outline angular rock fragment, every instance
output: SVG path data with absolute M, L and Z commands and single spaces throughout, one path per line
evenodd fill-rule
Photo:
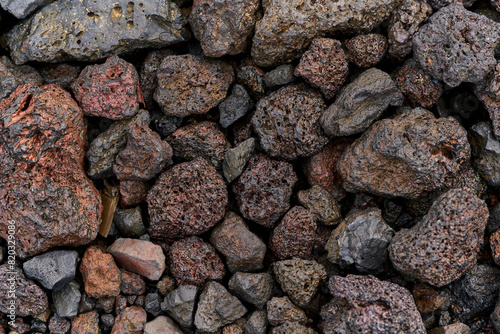
M 139 237 L 147 232 L 142 219 L 142 211 L 140 206 L 129 209 L 116 209 L 113 217 L 113 221 L 116 227 L 119 231 L 121 235 L 128 237 Z
M 263 71 L 255 65 L 255 63 L 251 57 L 246 57 L 241 63 L 236 72 L 237 81 L 248 88 L 252 97 L 256 99 L 260 99 L 264 95 L 265 91 L 264 77 L 265 75 Z
M 37 256 L 23 263 L 23 271 L 28 278 L 37 280 L 47 289 L 57 291 L 64 287 L 68 283 L 72 281 L 75 277 L 78 259 L 78 253 L 75 251 L 57 250 L 55 251 L 47 252 Z
M 439 9 L 443 7 L 447 6 L 451 4 L 459 4 L 468 7 L 472 6 L 473 4 L 476 0 L 427 0 L 430 5 L 435 9 Z
M 380 62 L 387 52 L 388 46 L 387 39 L 384 35 L 378 34 L 366 34 L 360 35 L 346 41 L 345 43 L 347 51 L 347 58 L 360 68 L 368 68 L 374 66 Z
M 111 334 L 142 334 L 144 326 L 147 320 L 147 315 L 145 311 L 141 308 L 137 306 L 131 306 L 124 309 L 116 318 Z
M 33 13 L 38 9 L 54 1 L 52 0 L 26 0 L 22 1 L 10 0 L 1 0 L 0 3 L 1 7 L 19 19 L 22 19 L 27 17 Z
M 477 97 L 484 105 L 489 114 L 492 124 L 494 136 L 498 139 L 500 139 L 500 63 L 496 65 L 494 70 L 488 74 L 484 80 L 474 86 L 474 92 Z
M 412 294 L 414 298 L 417 309 L 422 313 L 430 313 L 438 309 L 447 300 L 446 296 L 441 295 L 439 291 L 425 284 L 419 283 L 414 286 Z
M 266 306 L 269 323 L 274 326 L 280 325 L 286 322 L 296 322 L 302 324 L 308 324 L 311 320 L 307 316 L 303 310 L 293 304 L 287 296 L 282 297 L 274 297 L 268 301 Z
M 50 319 L 48 328 L 50 332 L 50 333 L 57 334 L 64 334 L 68 333 L 71 327 L 71 322 L 66 319 L 60 317 L 56 315 L 55 315 L 50 318 Z
M 255 152 L 255 138 L 250 138 L 238 144 L 239 145 L 232 149 L 227 149 L 222 166 L 224 175 L 227 181 L 231 182 L 239 176 L 240 176 L 249 160 Z
M 469 326 L 459 322 L 457 322 L 450 325 L 443 326 L 441 327 L 435 328 L 429 331 L 428 334 L 470 334 L 470 330 Z
M 243 300 L 255 305 L 257 308 L 261 309 L 270 298 L 273 292 L 273 279 L 270 273 L 247 273 L 237 272 L 230 278 L 228 285 L 230 291 Z
M 4 98 L 9 96 L 19 85 L 28 84 L 30 83 L 34 85 L 42 85 L 43 81 L 41 76 L 35 69 L 30 66 L 26 65 L 22 66 L 17 66 L 13 64 L 11 60 L 8 57 L 4 56 L 0 58 L 0 101 Z
M 223 101 L 219 104 L 220 118 L 219 122 L 223 128 L 226 128 L 245 115 L 253 106 L 253 102 L 249 95 L 243 86 L 235 84 L 232 89 L 231 94 Z
M 500 142 L 493 135 L 491 125 L 485 122 L 481 122 L 470 128 L 470 141 L 474 158 L 473 163 L 480 175 L 490 186 L 495 187 L 500 186 Z
M 164 301 L 161 305 L 161 309 L 165 311 L 183 327 L 190 327 L 193 325 L 193 321 L 196 301 L 199 290 L 198 286 L 188 285 L 183 285 L 172 291 L 165 297 Z
M 279 66 L 265 74 L 264 80 L 266 87 L 270 88 L 274 88 L 280 86 L 286 85 L 293 82 L 298 78 L 294 75 L 295 67 L 291 64 L 285 64 Z
M 245 334 L 265 334 L 267 329 L 268 323 L 266 312 L 262 310 L 256 310 L 258 311 L 254 311 L 248 319 L 245 325 Z
M 113 256 L 105 253 L 95 246 L 91 246 L 86 251 L 82 259 L 80 266 L 80 271 L 82 275 L 85 291 L 89 297 L 98 298 L 108 296 L 116 296 L 120 293 L 121 277 L 121 273 L 113 259 Z
M 121 277 L 121 281 L 120 290 L 122 294 L 133 295 L 141 295 L 145 293 L 146 287 L 145 283 L 141 276 L 137 274 L 124 270 L 122 270 Z
M 150 189 L 150 185 L 147 181 L 139 180 L 124 180 L 120 182 L 119 188 L 120 196 L 120 202 L 123 207 L 127 207 L 141 203 L 146 201 L 147 195 Z
M 160 65 L 163 59 L 168 56 L 175 55 L 174 51 L 167 49 L 163 49 L 159 50 L 154 50 L 148 53 L 144 61 L 141 65 L 139 69 L 139 83 L 142 93 L 144 101 L 148 110 L 154 107 L 153 93 L 156 88 L 158 79 L 157 78 L 157 73 L 160 67 Z
M 39 68 L 40 75 L 42 76 L 43 80 L 46 84 L 58 84 L 66 90 L 70 91 L 72 83 L 77 79 L 83 67 L 76 65 L 72 65 L 63 63 L 61 64 L 46 64 Z
M 92 311 L 85 313 L 79 315 L 72 320 L 71 327 L 72 329 L 71 334 L 99 334 L 99 315 L 96 310 L 92 310 Z
M 270 334 L 317 334 L 317 332 L 312 329 L 300 324 L 301 323 L 291 322 L 285 322 L 285 323 L 279 326 L 275 327 L 272 328 Z
M 173 320 L 165 316 L 157 316 L 154 320 L 147 322 L 144 326 L 144 334 L 183 334 L 184 332 L 177 326 Z
M 65 285 L 61 290 L 52 292 L 52 298 L 56 311 L 57 315 L 61 317 L 71 318 L 75 317 L 78 313 L 79 305 L 81 296 L 80 289 L 79 291 L 80 286 L 77 282 L 73 281 Z
M 328 191 L 317 185 L 315 185 L 306 190 L 302 190 L 297 193 L 298 202 L 313 213 L 317 221 L 327 226 L 336 225 L 341 221 L 341 208 L 333 196 Z

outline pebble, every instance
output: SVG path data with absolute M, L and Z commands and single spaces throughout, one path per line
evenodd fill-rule
M 120 289 L 121 293 L 128 295 L 141 295 L 145 293 L 146 289 L 146 285 L 144 281 L 140 275 L 125 270 L 121 270 L 121 282 Z
M 104 253 L 102 250 L 95 246 L 91 246 L 86 250 L 81 262 L 79 269 L 82 275 L 85 291 L 88 296 L 96 298 L 108 296 L 116 296 L 120 293 L 121 273 L 116 264 L 111 254 Z
M 242 85 L 236 84 L 232 88 L 231 93 L 226 99 L 219 103 L 218 107 L 220 112 L 220 117 L 219 122 L 223 128 L 227 128 L 235 122 L 247 114 L 247 113 L 254 105 L 253 101 L 248 93 Z
M 267 302 L 272 297 L 274 285 L 272 276 L 268 273 L 250 273 L 236 272 L 231 278 L 228 283 L 229 290 L 239 298 L 254 305 L 259 309 L 262 309 Z
M 142 211 L 139 205 L 133 208 L 127 209 L 116 209 L 113 217 L 113 221 L 122 236 L 129 237 L 139 237 L 147 232 L 142 219 Z
M 161 298 L 159 294 L 155 292 L 156 293 L 148 293 L 145 298 L 145 304 L 144 308 L 146 312 L 153 315 L 154 316 L 158 316 L 160 315 L 162 311 L 160 306 L 161 302 Z
M 50 319 L 48 327 L 50 333 L 57 334 L 65 334 L 69 332 L 71 327 L 71 322 L 65 318 L 59 317 L 57 314 L 53 316 Z
M 193 323 L 195 308 L 199 291 L 199 287 L 192 285 L 182 285 L 168 293 L 161 305 L 161 309 L 166 312 L 183 327 L 191 327 Z
M 23 263 L 23 270 L 26 276 L 31 279 L 34 279 L 41 283 L 44 288 L 56 291 L 60 290 L 68 283 L 74 279 L 76 272 L 78 260 L 78 254 L 76 251 L 60 250 L 43 253 Z
M 326 226 L 330 226 L 337 225 L 342 219 L 340 205 L 330 193 L 319 185 L 313 185 L 312 187 L 306 190 L 302 190 L 297 193 L 297 198 L 300 204 L 310 211 L 315 217 L 318 222 Z
M 145 311 L 141 308 L 137 306 L 131 306 L 126 308 L 116 317 L 114 325 L 112 329 L 111 334 L 142 334 L 144 326 L 147 320 L 147 315 Z
M 266 312 L 262 310 L 255 310 L 250 316 L 247 321 L 245 325 L 245 334 L 265 334 L 267 329 L 268 323 Z
M 81 314 L 74 318 L 73 319 L 71 325 L 71 334 L 99 334 L 99 314 L 94 310 L 89 312 Z
M 52 292 L 52 300 L 56 309 L 57 315 L 61 317 L 71 318 L 75 317 L 78 313 L 79 305 L 81 297 L 80 286 L 76 281 L 72 281 L 64 286 L 61 290 Z
M 285 64 L 279 66 L 272 70 L 266 73 L 264 78 L 264 82 L 267 88 L 275 88 L 289 84 L 296 81 L 297 77 L 294 75 L 295 67 L 291 64 Z
M 233 181 L 242 174 L 243 170 L 250 159 L 254 154 L 255 150 L 256 142 L 254 138 L 250 138 L 238 144 L 235 148 L 231 148 L 227 149 L 224 157 L 223 166 L 222 164 L 224 176 L 229 183 Z
M 307 324 L 311 321 L 307 316 L 303 310 L 293 304 L 287 296 L 282 297 L 274 297 L 268 301 L 266 305 L 268 321 L 273 326 L 278 326 L 286 322 L 296 322 L 302 324 Z
M 496 139 L 493 133 L 491 124 L 486 122 L 480 122 L 471 127 L 469 133 L 469 140 L 472 148 L 473 160 L 473 164 L 476 169 L 484 180 L 492 187 L 498 187 L 500 184 L 500 171 L 497 171 L 496 165 L 500 162 L 500 141 Z
M 368 68 L 377 65 L 383 58 L 387 52 L 388 46 L 387 37 L 380 34 L 366 34 L 364 35 L 359 35 L 346 41 L 345 46 L 347 50 L 347 58 L 357 66 L 361 68 Z
M 184 332 L 177 326 L 173 320 L 165 316 L 157 316 L 154 320 L 147 322 L 144 326 L 144 334 L 183 334 Z

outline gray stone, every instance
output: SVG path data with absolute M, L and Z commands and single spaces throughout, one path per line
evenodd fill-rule
M 262 309 L 273 293 L 273 279 L 270 273 L 247 273 L 237 272 L 230 278 L 228 285 L 229 290 L 239 298 L 256 306 L 257 308 Z
M 279 326 L 275 327 L 271 329 L 270 334 L 317 334 L 317 332 L 312 329 L 300 324 L 296 322 L 285 322 L 285 323 Z
M 75 251 L 58 250 L 56 251 L 50 251 L 34 257 L 23 264 L 23 269 L 27 277 L 38 281 L 47 289 L 57 291 L 62 289 L 65 285 L 73 280 L 76 273 L 78 258 L 78 253 Z
M 78 313 L 79 305 L 81 298 L 80 287 L 78 283 L 73 281 L 63 287 L 61 290 L 52 292 L 52 298 L 56 311 L 57 315 L 61 317 L 71 318 L 75 317 Z
M 462 323 L 458 322 L 453 324 L 436 328 L 433 329 L 428 332 L 428 334 L 470 334 L 471 332 L 469 327 Z
M 144 334 L 183 334 L 184 332 L 177 326 L 173 320 L 165 316 L 159 316 L 151 321 L 146 323 L 144 326 Z
M 12 58 L 16 64 L 22 64 L 29 61 L 50 62 L 61 62 L 69 60 L 92 61 L 105 58 L 113 54 L 122 54 L 145 48 L 159 48 L 186 40 L 190 36 L 185 25 L 187 21 L 177 6 L 168 0 L 142 0 L 135 3 L 128 0 L 102 0 L 98 1 L 77 0 L 73 1 L 58 1 L 46 6 L 34 15 L 15 26 L 7 35 L 7 43 L 10 49 Z
M 142 210 L 138 205 L 137 207 L 128 209 L 121 209 L 117 208 L 114 214 L 113 220 L 117 228 L 123 236 L 130 237 L 139 237 L 147 232 L 142 220 Z
M 85 293 L 84 293 L 81 298 L 79 305 L 79 309 L 78 312 L 81 313 L 85 313 L 94 309 L 96 305 L 96 301 L 95 298 L 90 297 Z
M 473 158 L 474 165 L 482 177 L 490 186 L 495 187 L 500 186 L 500 142 L 494 137 L 490 123 L 485 122 L 481 122 L 471 127 L 469 134 L 470 134 L 470 142 L 474 159 Z
M 161 50 L 156 50 L 149 52 L 144 61 L 141 65 L 139 71 L 139 83 L 142 93 L 144 101 L 149 111 L 154 107 L 153 93 L 156 88 L 157 84 L 157 72 L 164 57 L 176 54 L 173 51 L 168 49 L 163 49 Z M 154 120 L 153 113 L 152 114 L 152 120 Z
M 223 172 L 225 177 L 228 182 L 231 182 L 239 176 L 243 171 L 247 163 L 254 153 L 255 149 L 255 138 L 250 138 L 240 143 L 237 147 L 230 149 L 229 148 L 226 152 L 223 163 Z
M 193 324 L 193 319 L 195 304 L 199 290 L 198 286 L 190 285 L 183 285 L 173 290 L 165 297 L 164 301 L 161 305 L 161 309 L 166 312 L 183 327 L 191 327 Z
M 16 18 L 21 19 L 25 18 L 33 13 L 38 9 L 54 1 L 55 0 L 21 0 L 23 1 L 15 0 L 0 0 L 0 4 L 2 8 L 10 13 L 16 17 Z
M 264 81 L 268 88 L 274 88 L 280 86 L 286 85 L 295 81 L 297 79 L 294 75 L 295 67 L 290 64 L 285 64 L 279 66 L 265 74 Z
M 341 90 L 337 99 L 323 114 L 320 121 L 326 135 L 331 136 L 347 136 L 360 133 L 364 131 L 376 120 L 380 118 L 385 110 L 390 106 L 401 106 L 403 103 L 404 96 L 388 74 L 375 68 L 370 68 L 364 72 L 350 84 L 346 86 Z
M 282 297 L 274 297 L 267 302 L 267 315 L 269 323 L 273 326 L 277 326 L 282 324 L 286 322 L 297 322 L 301 324 L 308 324 L 311 320 L 307 316 L 303 310 L 293 304 L 287 296 Z
M 492 233 L 499 229 L 500 227 L 500 204 L 497 204 L 496 206 L 491 209 L 490 208 L 488 220 L 486 227 L 486 229 L 488 233 Z
M 154 316 L 159 316 L 162 311 L 160 306 L 161 302 L 161 297 L 158 293 L 154 292 L 156 293 L 148 293 L 145 298 L 145 304 L 144 308 L 146 312 L 151 314 Z
M 4 98 L 8 96 L 20 85 L 25 84 L 32 83 L 36 85 L 42 85 L 43 81 L 39 73 L 35 69 L 30 66 L 26 65 L 22 66 L 17 66 L 13 64 L 11 60 L 8 57 L 4 56 L 0 58 L 0 101 Z
M 238 84 L 235 84 L 232 89 L 231 93 L 226 99 L 219 103 L 220 118 L 219 122 L 223 128 L 226 128 L 242 117 L 252 108 L 253 104 L 253 100 L 252 100 L 244 87 Z
M 490 316 L 490 319 L 497 332 L 500 331 L 500 304 L 497 300 L 497 303 L 493 311 Z
M 265 334 L 267 329 L 268 323 L 266 312 L 262 310 L 255 310 L 248 319 L 245 325 L 245 334 Z
M 160 111 L 152 111 L 151 114 L 151 124 L 154 130 L 159 133 L 163 137 L 168 137 L 177 130 L 180 126 L 182 122 L 182 118 L 174 116 L 169 116 Z
M 332 193 L 317 185 L 314 186 L 306 190 L 299 191 L 297 195 L 299 203 L 313 213 L 317 220 L 319 222 L 327 226 L 337 225 L 342 219 L 341 212 L 340 213 L 341 208 L 339 204 L 331 194 Z
M 110 330 L 114 325 L 115 321 L 115 317 L 111 314 L 107 313 L 109 314 L 102 314 L 100 318 L 102 324 L 105 329 Z
M 99 312 L 109 313 L 113 312 L 113 311 L 115 304 L 115 297 L 113 296 L 105 296 L 98 298 L 98 299 L 96 303 L 96 310 Z
M 229 324 L 244 316 L 247 310 L 236 297 L 232 295 L 220 284 L 214 281 L 210 281 L 206 285 L 200 296 L 200 298 L 195 316 L 194 323 L 198 330 L 211 333 L 216 331 L 225 325 Z
M 332 233 L 325 247 L 328 252 L 328 258 L 333 264 L 348 265 L 355 264 L 356 268 L 360 271 L 374 274 L 379 273 L 383 270 L 382 265 L 388 260 L 388 246 L 394 235 L 394 231 L 384 220 L 380 209 L 376 208 L 371 208 L 364 210 L 351 212 Z

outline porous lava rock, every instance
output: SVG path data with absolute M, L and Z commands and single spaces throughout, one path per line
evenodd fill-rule
M 138 72 L 139 76 L 139 83 L 142 93 L 144 102 L 147 108 L 151 110 L 154 106 L 153 93 L 156 88 L 158 79 L 157 77 L 157 73 L 164 58 L 168 56 L 175 55 L 175 52 L 169 49 L 162 49 L 160 50 L 154 50 L 148 53 L 146 57 L 140 67 Z
M 368 68 L 374 66 L 380 62 L 386 53 L 388 48 L 387 37 L 380 34 L 362 34 L 364 35 L 359 35 L 346 41 L 345 44 L 347 51 L 347 56 L 349 60 L 359 67 L 364 68 Z
M 131 307 L 126 307 L 123 311 L 119 313 L 115 320 L 115 322 L 111 332 L 113 334 L 139 334 L 143 333 L 144 324 L 146 323 L 147 319 L 147 315 L 146 311 L 142 308 L 137 306 L 129 306 Z
M 96 246 L 90 246 L 85 252 L 80 265 L 80 270 L 82 277 L 86 294 L 91 297 L 96 298 L 111 296 L 116 296 L 120 293 L 121 277 L 121 273 L 116 264 L 111 254 L 104 253 L 101 249 Z
M 396 233 L 389 247 L 389 254 L 393 265 L 398 271 L 419 279 L 432 285 L 440 287 L 454 281 L 475 265 L 488 217 L 488 210 L 486 204 L 480 199 L 468 188 L 458 189 L 448 191 L 437 198 L 423 219 L 410 229 L 403 229 Z
M 266 306 L 268 319 L 270 324 L 274 326 L 280 325 L 286 322 L 294 322 L 302 324 L 307 324 L 311 321 L 302 309 L 293 304 L 287 296 L 281 297 L 274 297 L 267 302 Z
M 149 192 L 147 198 L 150 221 L 149 233 L 152 238 L 174 240 L 190 235 L 197 235 L 207 231 L 223 218 L 228 200 L 227 190 L 222 176 L 216 172 L 215 168 L 202 158 L 198 158 L 192 161 L 178 164 L 163 173 Z
M 150 185 L 147 181 L 135 180 L 124 180 L 120 182 L 119 186 L 120 198 L 120 202 L 123 207 L 127 207 L 131 206 L 136 205 L 144 201 L 146 201 L 147 195 L 150 189 Z
M 474 86 L 474 92 L 477 97 L 484 105 L 489 114 L 492 124 L 493 128 L 493 132 L 496 138 L 500 140 L 500 63 L 498 63 L 493 71 L 489 73 L 483 81 Z
M 72 320 L 71 327 L 71 334 L 97 334 L 100 332 L 99 325 L 99 315 L 97 311 L 93 310 L 92 311 L 81 314 L 76 317 Z
M 329 192 L 323 188 L 315 184 L 314 186 L 306 190 L 302 190 L 297 193 L 297 198 L 300 204 L 309 210 L 315 217 L 318 222 L 328 226 L 338 224 L 342 218 L 341 213 L 341 208 L 339 204 Z

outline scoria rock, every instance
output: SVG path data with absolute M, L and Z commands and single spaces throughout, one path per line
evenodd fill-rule
M 146 201 L 147 195 L 150 189 L 150 185 L 147 181 L 135 180 L 125 180 L 120 182 L 119 188 L 120 196 L 120 202 L 123 207 L 127 207 L 141 203 Z
M 19 85 L 31 83 L 35 85 L 41 85 L 43 81 L 41 76 L 35 69 L 30 66 L 26 65 L 22 66 L 17 66 L 13 64 L 11 60 L 8 57 L 4 56 L 0 58 L 0 101 L 4 98 L 10 95 Z
M 108 296 L 116 296 L 120 293 L 121 277 L 121 273 L 116 264 L 112 256 L 112 255 L 104 253 L 103 251 L 96 246 L 90 246 L 85 252 L 80 265 L 80 271 L 82 275 L 85 291 L 90 297 L 98 298 Z
M 494 50 L 500 39 L 500 25 L 484 16 L 470 12 L 461 5 L 452 4 L 441 9 L 430 17 L 429 21 L 414 35 L 414 56 L 421 66 L 435 78 L 443 81 L 451 87 L 456 87 L 463 82 L 479 83 L 496 65 Z
M 346 41 L 345 44 L 347 51 L 347 58 L 357 66 L 363 68 L 368 68 L 374 66 L 379 63 L 386 54 L 388 46 L 387 39 L 384 35 L 378 34 L 366 34 L 360 35 Z
M 317 334 L 317 332 L 312 329 L 298 323 L 294 322 L 285 322 L 285 323 L 279 326 L 271 328 L 270 334 Z
M 419 283 L 414 286 L 412 293 L 418 310 L 422 313 L 429 313 L 433 312 L 439 308 L 443 303 L 447 301 L 447 297 L 443 295 L 436 289 L 426 284 Z
M 248 334 L 265 334 L 267 329 L 268 323 L 266 312 L 262 310 L 256 310 L 258 311 L 254 311 L 248 319 L 245 325 L 245 333 Z
M 500 184 L 500 169 L 498 168 L 500 161 L 500 142 L 493 135 L 491 125 L 486 122 L 481 122 L 470 128 L 470 141 L 472 149 L 472 153 L 474 157 L 473 162 L 476 169 L 484 180 L 492 187 L 498 187 Z
M 467 133 L 453 117 L 436 119 L 429 111 L 419 108 L 413 109 L 403 108 L 398 115 L 391 119 L 384 119 L 375 123 L 343 153 L 338 165 L 345 190 L 352 192 L 367 192 L 383 196 L 413 198 L 423 195 L 431 191 L 451 185 L 454 178 L 464 163 L 470 159 L 470 148 L 467 138 Z
M 113 54 L 122 54 L 145 48 L 158 48 L 187 40 L 189 36 L 188 29 L 184 27 L 187 22 L 176 5 L 168 0 L 142 0 L 139 4 L 126 0 L 104 0 L 95 2 L 82 0 L 68 2 L 62 1 L 56 1 L 44 7 L 34 15 L 18 24 L 8 33 L 7 40 L 12 57 L 16 64 L 21 64 L 29 61 L 50 62 L 62 62 L 68 60 L 93 61 L 105 58 Z
M 72 65 L 63 63 L 61 64 L 46 64 L 38 68 L 39 72 L 43 79 L 44 83 L 49 84 L 58 84 L 66 90 L 70 91 L 72 83 L 77 79 L 83 67 L 76 65 Z
M 338 224 L 342 218 L 340 210 L 340 206 L 334 198 L 328 191 L 317 185 L 314 186 L 306 190 L 302 190 L 297 193 L 297 196 L 299 203 L 311 211 L 319 222 L 328 226 Z
M 477 0 L 428 0 L 428 2 L 434 9 L 438 9 L 446 6 L 452 4 L 460 4 L 465 6 L 466 7 L 470 7 Z
M 468 188 L 450 190 L 437 198 L 423 219 L 410 229 L 403 229 L 396 233 L 389 247 L 389 253 L 393 266 L 399 271 L 435 286 L 439 287 L 454 281 L 475 265 L 488 217 L 487 205 Z
M 129 272 L 125 270 L 121 270 L 121 281 L 120 290 L 122 294 L 133 295 L 141 295 L 145 293 L 146 287 L 145 283 L 141 276 L 137 274 Z
M 268 301 L 266 307 L 268 319 L 270 324 L 274 326 L 280 325 L 286 322 L 296 322 L 302 324 L 306 324 L 310 322 L 310 321 L 304 311 L 292 303 L 288 297 L 284 296 L 285 297 L 274 297 Z
M 14 221 L 16 225 L 15 239 L 18 256 L 23 257 L 37 254 L 55 246 L 76 246 L 88 243 L 96 238 L 101 219 L 102 206 L 100 195 L 84 172 L 84 156 L 87 145 L 86 136 L 86 124 L 81 110 L 69 94 L 57 85 L 47 85 L 39 88 L 31 85 L 20 86 L 7 98 L 0 103 L 0 224 L 0 236 L 7 239 L 8 221 Z
M 170 49 L 153 50 L 147 55 L 144 61 L 141 65 L 139 71 L 139 82 L 143 97 L 145 103 L 147 108 L 151 110 L 154 106 L 153 93 L 156 88 L 157 84 L 157 73 L 163 58 L 176 54 Z
M 489 114 L 493 127 L 493 132 L 496 138 L 500 140 L 500 63 L 496 65 L 494 70 L 488 74 L 484 81 L 481 82 L 474 86 L 474 92 L 478 99 L 483 103 Z
M 265 74 L 260 68 L 256 66 L 252 58 L 246 57 L 241 63 L 236 72 L 237 81 L 248 88 L 250 92 L 252 97 L 256 99 L 260 99 L 265 93 L 265 89 L 264 78 Z

